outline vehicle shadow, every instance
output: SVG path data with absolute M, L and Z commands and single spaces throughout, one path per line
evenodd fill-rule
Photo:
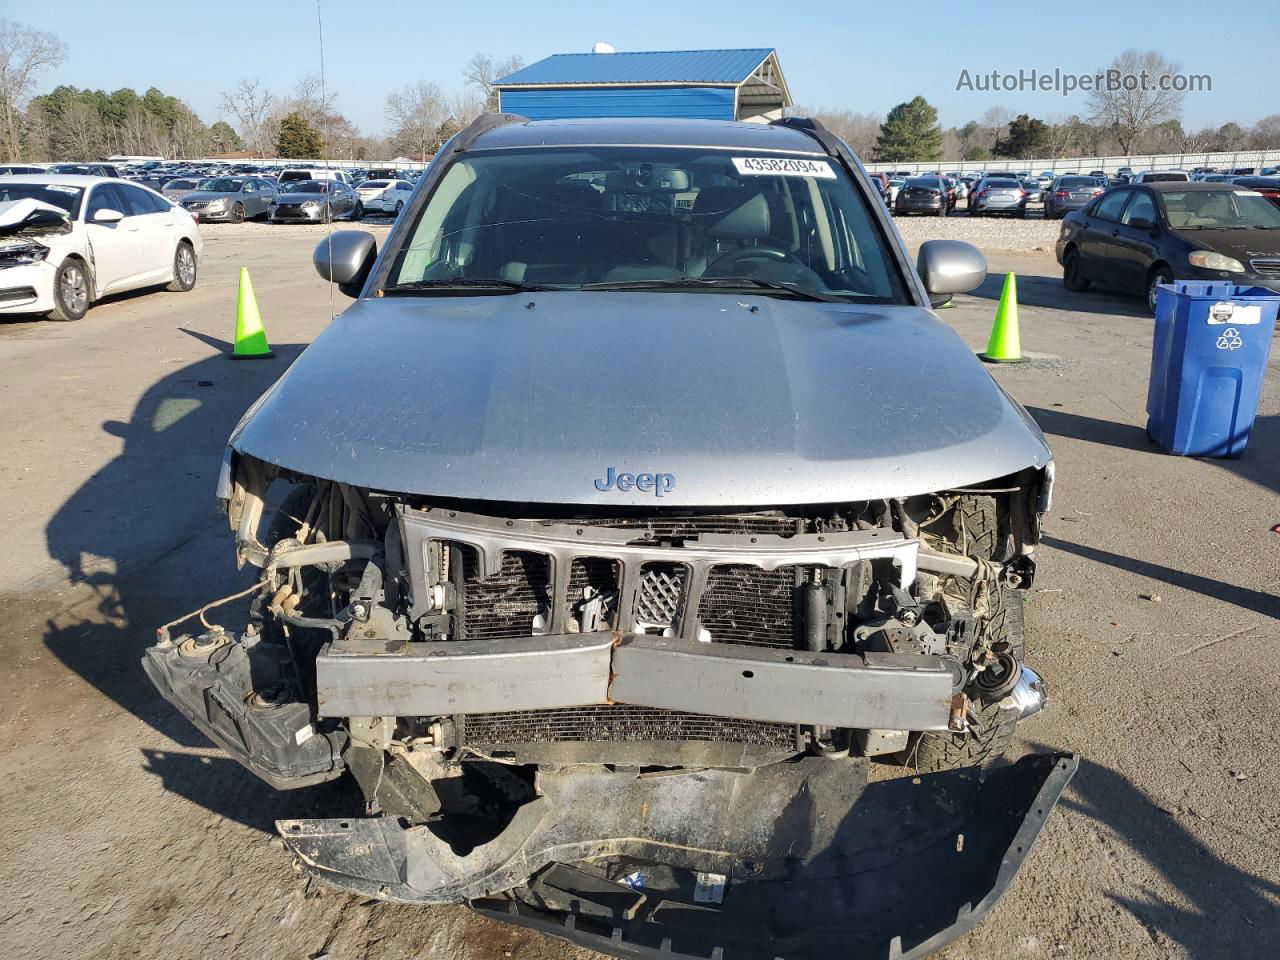
M 342 816 L 363 808 L 364 802 L 353 780 L 346 777 L 310 788 L 290 791 L 277 791 L 233 760 L 222 756 L 215 757 L 172 751 L 142 749 L 143 770 L 157 777 L 168 792 L 176 794 L 217 815 L 271 835 L 275 834 L 274 822 L 278 819 L 328 818 Z
M 45 529 L 48 554 L 63 565 L 77 600 L 45 622 L 44 643 L 59 661 L 111 700 L 180 745 L 207 745 L 207 741 L 159 696 L 140 668 L 141 652 L 154 641 L 154 628 L 248 584 L 252 573 L 235 569 L 230 532 L 213 496 L 226 439 L 248 406 L 285 370 L 305 344 L 276 344 L 274 359 L 232 362 L 220 354 L 189 364 L 160 379 L 143 394 L 127 422 L 105 421 L 101 429 L 123 440 L 122 453 L 87 480 L 53 515 Z M 234 618 L 233 607 L 211 612 L 211 619 Z
M 1041 541 L 1044 545 L 1091 560 L 1204 595 L 1213 599 L 1280 620 L 1280 597 L 1228 583 L 1216 578 L 1206 577 L 1143 560 L 1045 535 Z
M 1078 313 L 1088 313 L 1130 318 L 1149 324 L 1154 323 L 1141 299 L 1122 292 L 1091 288 L 1090 292 L 1078 293 L 1065 290 L 1060 276 L 1014 273 L 1016 277 L 1018 306 Z M 1007 274 L 992 271 L 978 288 L 970 292 L 968 296 L 999 302 Z
M 1147 435 L 1144 427 L 1077 414 L 1056 408 L 1028 407 L 1028 411 L 1046 434 L 1086 441 L 1168 457 Z M 1280 419 L 1278 415 L 1264 415 L 1256 417 L 1246 450 L 1240 458 L 1203 458 L 1216 466 L 1235 474 L 1265 489 L 1280 493 Z
M 1280 881 L 1254 875 L 1218 857 L 1179 822 L 1185 811 L 1166 810 L 1119 772 L 1084 759 L 1060 806 L 1087 817 L 1114 834 L 1177 891 L 1177 902 L 1164 899 L 1148 887 L 1142 890 L 1104 891 L 1107 898 L 1130 912 L 1143 926 L 1176 942 L 1195 960 L 1215 960 L 1226 957 L 1260 957 L 1273 955 L 1280 938 L 1280 913 L 1274 905 L 1280 894 Z

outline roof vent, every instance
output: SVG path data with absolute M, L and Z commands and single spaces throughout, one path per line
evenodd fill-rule
M 592 54 L 611 54 L 616 52 L 614 46 L 609 43 L 601 41 L 594 44 L 592 48 Z

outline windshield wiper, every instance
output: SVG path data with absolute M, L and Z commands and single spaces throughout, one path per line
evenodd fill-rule
M 682 277 L 663 280 L 641 280 L 602 282 L 583 284 L 581 289 L 587 291 L 616 290 L 705 289 L 732 289 L 753 288 L 780 291 L 808 300 L 837 303 L 847 302 L 844 296 L 823 293 L 781 281 L 766 280 L 754 277 L 725 278 L 703 277 Z
M 536 292 L 553 289 L 545 286 L 493 278 L 454 278 L 428 280 L 408 281 L 384 288 L 384 294 L 399 294 L 420 291 L 474 290 L 498 293 Z

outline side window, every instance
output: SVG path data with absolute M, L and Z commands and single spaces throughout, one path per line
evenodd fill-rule
M 256 193 L 258 189 L 256 181 L 248 180 L 243 183 L 242 190 L 245 194 L 252 193 Z
M 108 209 L 114 209 L 126 216 L 130 215 L 130 211 L 125 201 L 117 192 L 116 184 L 101 184 L 94 187 L 91 193 L 85 215 L 86 221 L 92 221 L 101 210 Z
M 1128 189 L 1106 194 L 1094 209 L 1094 214 L 1103 219 L 1114 221 L 1119 220 L 1121 213 L 1133 192 Z
M 1136 218 L 1144 219 L 1148 222 L 1154 224 L 1157 220 L 1155 205 L 1149 194 L 1141 191 L 1135 191 L 1133 199 L 1123 214 L 1122 223 L 1128 224 Z
M 160 208 L 153 204 L 150 194 L 137 186 L 120 184 L 115 187 L 122 195 L 129 208 L 122 211 L 127 215 L 141 216 L 160 212 Z

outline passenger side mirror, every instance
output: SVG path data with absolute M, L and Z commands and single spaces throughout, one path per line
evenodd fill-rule
M 1151 220 L 1143 217 L 1133 217 L 1127 225 L 1136 230 L 1145 230 L 1150 231 L 1154 229 L 1155 225 Z
M 122 212 L 111 208 L 103 208 L 93 215 L 92 222 L 100 224 L 114 224 L 123 220 L 124 216 Z
M 336 283 L 342 293 L 353 298 L 358 297 L 376 259 L 377 254 L 376 241 L 372 235 L 363 231 L 347 230 L 336 232 L 321 241 L 314 250 L 313 261 L 317 271 L 322 278 Z
M 917 259 L 917 271 L 930 298 L 931 306 L 939 306 L 949 301 L 953 294 L 968 292 L 978 287 L 985 280 L 987 273 L 987 264 L 982 253 L 972 244 L 954 240 L 930 240 L 921 245 Z

